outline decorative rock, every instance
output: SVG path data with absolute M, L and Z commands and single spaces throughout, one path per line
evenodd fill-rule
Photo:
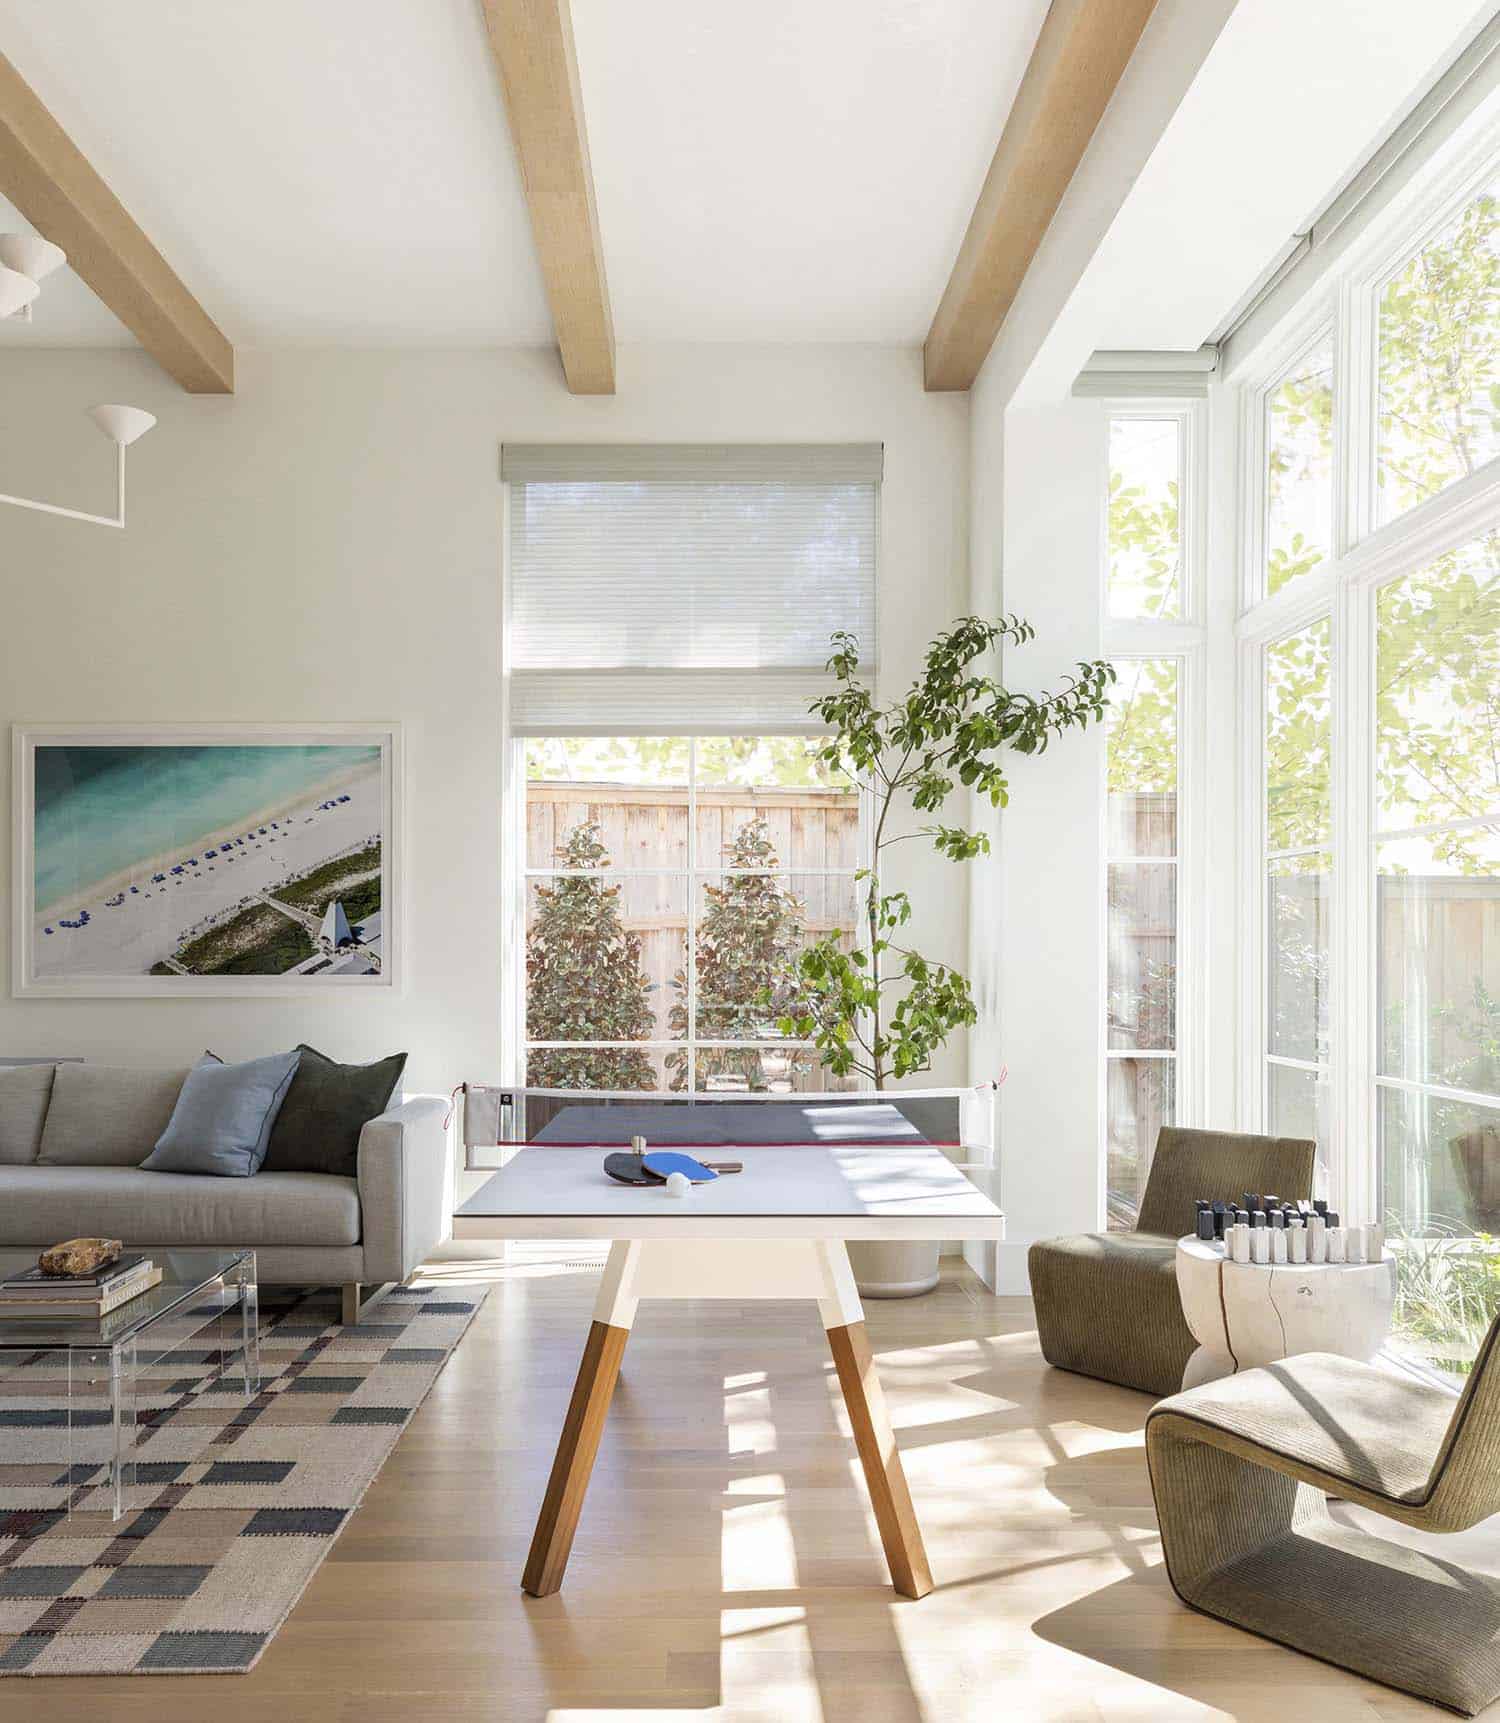
M 49 1247 L 40 1254 L 37 1264 L 45 1275 L 61 1277 L 79 1277 L 93 1273 L 118 1259 L 123 1250 L 122 1241 L 99 1238 L 76 1238 Z

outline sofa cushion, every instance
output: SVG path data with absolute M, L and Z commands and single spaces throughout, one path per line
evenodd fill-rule
M 0 1165 L 30 1164 L 36 1161 L 54 1081 L 55 1066 L 49 1063 L 0 1068 Z
M 128 1246 L 347 1246 L 360 1242 L 360 1206 L 356 1181 L 325 1175 L 264 1173 L 245 1179 L 206 1178 L 192 1174 L 150 1172 L 138 1167 L 63 1168 L 41 1166 L 0 1168 L 0 1246 L 40 1247 L 66 1237 L 96 1234 L 119 1238 Z
M 353 1177 L 357 1171 L 359 1137 L 365 1123 L 386 1111 L 403 1073 L 407 1056 L 404 1052 L 367 1065 L 341 1065 L 303 1043 L 298 1049 L 302 1057 L 272 1131 L 264 1167 L 276 1171 L 319 1171 Z
M 166 1128 L 187 1073 L 186 1069 L 147 1069 L 64 1063 L 58 1065 L 38 1156 L 40 1164 L 54 1166 L 140 1166 Z
M 260 1171 L 273 1125 L 296 1071 L 300 1053 L 292 1052 L 227 1065 L 210 1052 L 206 1053 L 185 1080 L 166 1129 L 143 1165 L 146 1170 L 248 1178 Z

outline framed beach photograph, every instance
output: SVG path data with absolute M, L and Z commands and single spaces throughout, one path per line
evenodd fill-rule
M 18 996 L 219 995 L 395 988 L 399 981 L 399 853 L 400 731 L 396 726 L 17 726 L 13 727 L 13 991 Z

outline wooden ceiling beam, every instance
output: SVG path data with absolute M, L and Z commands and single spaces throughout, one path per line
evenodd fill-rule
M 928 391 L 964 391 L 971 387 L 993 344 L 1035 254 L 1153 10 L 1156 0 L 1052 0 L 1006 123 L 947 286 L 924 346 L 924 380 Z
M 578 395 L 615 393 L 615 343 L 568 0 L 482 0 L 501 81 L 564 372 L 570 391 Z
M 232 346 L 132 217 L 6 57 L 0 53 L 0 191 L 44 237 L 66 250 L 69 265 L 162 367 L 190 393 L 230 394 L 234 386 L 234 355 Z

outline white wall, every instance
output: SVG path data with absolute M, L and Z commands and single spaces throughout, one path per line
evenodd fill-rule
M 926 639 L 967 604 L 967 399 L 923 393 L 918 351 L 845 347 L 624 349 L 618 395 L 610 400 L 569 397 L 552 354 L 528 351 L 240 353 L 238 393 L 231 400 L 186 397 L 140 354 L 120 351 L 6 352 L 0 359 L 0 489 L 96 510 L 112 507 L 112 454 L 81 414 L 98 400 L 128 400 L 158 413 L 161 424 L 130 456 L 129 526 L 124 534 L 0 506 L 0 722 L 403 721 L 407 742 L 407 983 L 401 995 L 193 1001 L 0 1000 L 0 1054 L 70 1054 L 136 1064 L 186 1060 L 207 1045 L 234 1059 L 306 1039 L 341 1058 L 410 1049 L 409 1087 L 432 1090 L 500 1076 L 500 444 L 504 441 L 883 441 L 881 649 L 888 687 L 915 672 Z M 905 848 L 924 950 L 961 964 L 966 948 L 966 905 L 946 862 L 923 857 Z M 966 1048 L 955 1046 L 932 1081 L 963 1080 Z M 8 843 L 0 849 L 0 880 L 10 892 Z M 8 988 L 8 913 L 0 938 Z
M 1062 736 L 1038 756 L 1011 758 L 1009 807 L 989 818 L 996 850 L 976 880 L 971 908 L 970 966 L 982 1015 L 971 1038 L 971 1067 L 976 1080 L 1009 1068 L 1001 1103 L 1002 1193 L 1009 1235 L 998 1256 L 999 1291 L 1027 1292 L 1026 1249 L 1037 1238 L 1092 1229 L 1099 1224 L 1102 1196 L 1100 1077 L 1103 891 L 1102 843 L 1103 729 L 1097 725 Z M 1056 690 L 1078 661 L 1099 657 L 1102 649 L 1101 514 L 1107 431 L 1101 404 L 1092 400 L 1002 407 L 992 387 L 974 402 L 972 589 L 974 606 L 1019 613 L 1037 628 L 1037 639 L 1006 654 L 1005 681 L 1019 691 Z

